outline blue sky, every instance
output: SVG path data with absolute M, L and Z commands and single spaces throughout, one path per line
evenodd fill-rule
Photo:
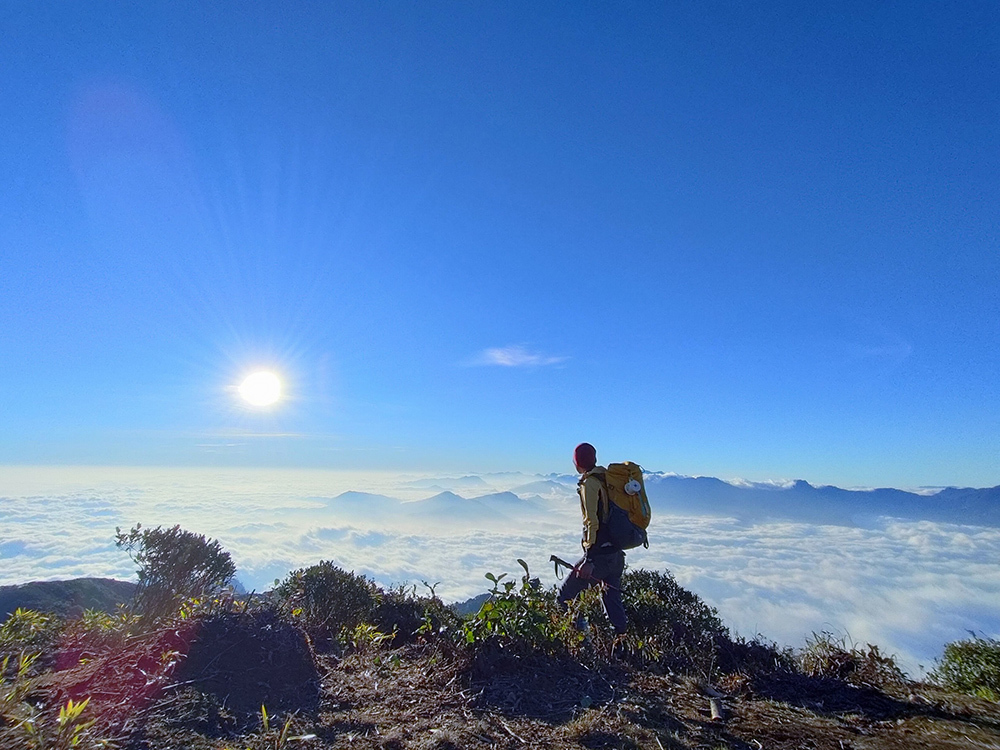
M 589 439 L 605 460 L 629 458 L 653 470 L 856 485 L 1000 484 L 998 178 L 1000 171 L 1000 10 L 994 2 L 821 3 L 348 3 L 82 4 L 6 2 L 0 5 L 0 196 L 0 463 L 296 466 L 441 471 L 567 471 L 573 445 Z M 261 367 L 284 379 L 287 398 L 265 411 L 242 405 L 232 387 Z

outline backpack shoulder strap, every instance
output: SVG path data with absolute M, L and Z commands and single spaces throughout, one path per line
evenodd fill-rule
M 599 521 L 603 523 L 607 518 L 610 512 L 610 497 L 606 477 L 606 473 L 602 471 L 590 471 L 583 474 L 578 482 L 578 488 L 582 488 L 586 480 L 591 477 L 598 479 L 600 483 L 598 506 L 598 513 Z

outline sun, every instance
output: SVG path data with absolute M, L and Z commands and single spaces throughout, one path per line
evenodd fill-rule
M 271 371 L 259 371 L 249 375 L 238 388 L 240 395 L 245 401 L 254 406 L 268 406 L 278 401 L 281 396 L 282 387 L 279 378 Z

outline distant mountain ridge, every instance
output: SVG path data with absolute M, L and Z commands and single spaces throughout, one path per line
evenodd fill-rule
M 801 479 L 786 485 L 758 483 L 735 484 L 711 477 L 692 477 L 649 471 L 645 476 L 646 487 L 652 507 L 662 512 L 702 515 L 724 515 L 753 521 L 777 518 L 788 518 L 816 523 L 849 525 L 877 516 L 885 516 L 973 525 L 1000 526 L 1000 486 L 989 488 L 946 488 L 930 495 L 891 488 L 864 490 L 847 490 L 832 486 L 815 486 Z
M 59 614 L 65 616 L 77 615 L 88 609 L 110 612 L 114 612 L 118 604 L 128 602 L 134 594 L 136 583 L 105 578 L 79 578 L 70 580 L 37 582 L 0 587 L 0 623 L 19 608 Z
M 839 525 L 861 525 L 881 516 L 1000 528 L 1000 486 L 989 488 L 965 488 L 949 487 L 933 492 L 916 492 L 892 488 L 846 489 L 828 485 L 815 486 L 804 480 L 773 482 L 729 481 L 707 476 L 688 476 L 649 470 L 645 474 L 646 489 L 654 512 L 668 514 L 726 516 L 750 522 L 782 520 Z M 350 491 L 322 501 L 332 510 L 338 509 L 370 519 L 375 524 L 411 519 L 471 527 L 483 524 L 502 527 L 506 522 L 546 518 L 553 509 L 568 508 L 575 497 L 578 476 L 549 474 L 507 490 L 467 497 L 447 489 L 424 499 L 405 501 L 381 495 Z M 426 479 L 428 488 L 439 486 L 435 479 Z M 468 481 L 470 487 L 480 488 L 477 482 Z
M 539 519 L 548 512 L 544 501 L 536 495 L 503 491 L 466 498 L 448 489 L 423 499 L 405 501 L 383 495 L 352 491 L 348 491 L 331 498 L 317 498 L 331 511 L 347 514 L 354 520 L 366 519 L 372 524 L 392 525 L 411 522 L 434 523 L 475 528 L 484 525 L 505 529 L 518 520 Z

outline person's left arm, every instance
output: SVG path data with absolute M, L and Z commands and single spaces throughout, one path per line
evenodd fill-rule
M 596 543 L 598 531 L 600 524 L 599 514 L 600 500 L 600 480 L 595 477 L 587 477 L 580 488 L 581 505 L 583 516 L 583 534 L 582 545 L 589 559 L 591 551 Z

